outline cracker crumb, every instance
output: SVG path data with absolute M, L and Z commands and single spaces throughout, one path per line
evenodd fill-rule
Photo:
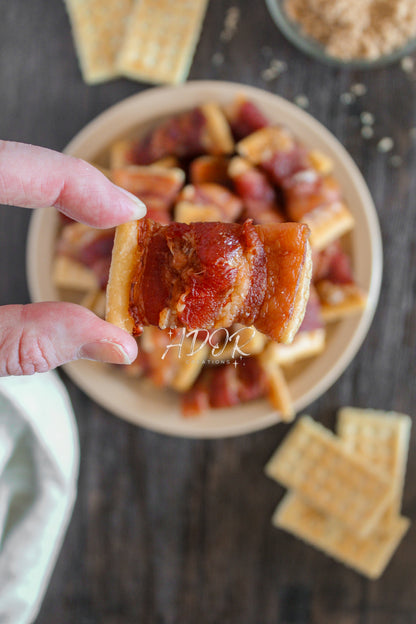
M 360 97 L 366 94 L 367 92 L 367 88 L 365 84 L 361 83 L 356 83 L 351 86 L 351 93 L 353 93 L 356 97 Z
M 408 40 L 416 36 L 416 2 L 412 0 L 285 0 L 285 8 L 289 18 L 296 22 L 304 33 L 322 44 L 328 54 L 345 61 L 356 59 L 375 60 L 405 45 Z
M 280 75 L 287 70 L 287 63 L 283 61 L 276 59 L 272 59 L 268 67 L 264 70 L 263 70 L 261 75 L 264 81 L 270 81 L 276 78 Z
M 369 139 L 373 137 L 374 135 L 374 131 L 372 127 L 368 125 L 366 125 L 361 128 L 361 134 L 364 139 Z
M 271 71 L 271 68 L 266 68 L 266 69 L 262 71 L 261 76 L 264 81 L 268 82 L 276 78 L 276 76 L 275 72 Z
M 303 94 L 298 94 L 294 99 L 295 104 L 301 108 L 305 109 L 309 107 L 309 100 L 307 96 Z
M 271 62 L 271 67 L 277 71 L 281 72 L 279 73 L 286 71 L 287 69 L 287 63 L 278 59 L 273 59 Z
M 384 137 L 378 142 L 377 147 L 378 151 L 382 153 L 386 153 L 392 150 L 394 146 L 394 142 L 392 138 L 390 137 Z
M 233 6 L 228 9 L 225 16 L 224 24 L 222 32 L 220 34 L 220 40 L 222 41 L 229 42 L 234 36 L 237 30 L 238 23 L 240 18 L 240 8 Z
M 356 99 L 354 94 L 350 92 L 344 92 L 346 93 L 342 93 L 340 97 L 340 100 L 342 104 L 349 105 L 355 102 L 355 98 Z
M 414 68 L 414 62 L 413 58 L 409 56 L 406 56 L 401 59 L 401 68 L 404 72 L 409 74 L 413 72 Z
M 221 66 L 224 62 L 224 56 L 222 53 L 218 52 L 216 53 L 214 53 L 212 57 L 212 64 L 215 66 Z
M 363 111 L 360 115 L 360 120 L 363 125 L 371 126 L 375 124 L 374 123 L 375 119 L 373 114 L 367 111 Z
M 401 156 L 396 154 L 396 155 L 391 156 L 391 157 L 389 160 L 390 165 L 395 168 L 399 168 L 402 165 L 403 161 L 402 157 Z

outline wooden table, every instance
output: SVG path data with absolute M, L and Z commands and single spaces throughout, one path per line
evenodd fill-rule
M 252 435 L 214 442 L 169 438 L 127 424 L 98 406 L 63 375 L 77 415 L 82 451 L 78 497 L 69 530 L 38 619 L 38 624 L 197 624 L 408 624 L 416 622 L 416 532 L 413 526 L 381 580 L 372 583 L 270 525 L 270 517 L 284 490 L 263 475 L 263 466 L 288 429 L 280 425 Z M 261 87 L 291 100 L 304 93 L 309 101 L 308 111 L 332 131 L 352 155 L 366 179 L 377 206 L 384 242 L 384 275 L 381 298 L 372 327 L 357 356 L 338 382 L 307 411 L 328 426 L 332 426 L 337 407 L 347 404 L 415 413 L 416 327 L 416 140 L 409 131 L 416 123 L 416 72 L 405 73 L 399 64 L 367 72 L 330 68 L 309 59 L 291 46 L 273 25 L 263 1 L 237 0 L 211 0 L 189 79 L 227 79 Z M 15 0 L 1 7 L 0 34 L 0 137 L 61 149 L 82 126 L 110 105 L 149 86 L 121 79 L 91 88 L 81 81 L 63 2 Z M 0 304 L 28 302 L 24 258 L 25 240 L 30 213 L 22 209 L 4 208 L 0 214 Z M 416 427 L 412 438 L 403 513 L 416 520 L 416 487 L 411 476 L 416 472 Z M 231 5 L 241 8 L 240 26 L 230 42 L 219 41 L 226 11 Z M 273 57 L 286 62 L 289 68 L 278 78 L 265 83 L 262 73 Z M 374 139 L 366 140 L 361 137 L 359 113 L 367 110 L 375 116 Z M 340 97 L 356 82 L 366 84 L 367 93 L 348 105 Z M 394 138 L 394 150 L 387 154 L 377 152 L 377 141 L 385 136 Z M 212 63 L 216 52 L 224 55 L 223 65 Z

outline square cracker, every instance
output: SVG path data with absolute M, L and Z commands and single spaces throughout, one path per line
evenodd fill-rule
M 55 287 L 58 288 L 85 292 L 96 291 L 99 286 L 96 276 L 92 270 L 80 262 L 61 254 L 57 254 L 53 263 L 53 268 L 52 279 Z
M 410 436 L 411 420 L 409 416 L 397 413 L 370 409 L 362 409 L 350 407 L 344 407 L 338 411 L 337 428 L 337 433 L 350 451 L 362 457 L 372 466 L 390 477 L 394 483 L 395 494 L 389 510 L 391 514 L 395 516 L 400 512 Z
M 317 207 L 307 213 L 302 217 L 301 221 L 309 226 L 311 233 L 310 241 L 312 248 L 316 251 L 320 251 L 326 247 L 331 243 L 351 230 L 354 226 L 354 219 L 352 214 L 346 205 L 341 201 L 335 201 L 326 205 Z
M 134 0 L 65 0 L 72 27 L 75 46 L 84 80 L 90 84 L 98 83 L 116 77 L 119 73 L 115 65 L 116 57 L 123 38 L 128 18 L 133 6 Z
M 321 315 L 324 322 L 328 323 L 340 320 L 354 314 L 361 312 L 365 309 L 367 301 L 367 296 L 359 286 L 353 283 L 343 284 L 337 284 L 327 280 L 321 280 L 315 284 L 321 305 Z
M 394 495 L 394 486 L 390 479 L 371 468 L 361 459 L 352 454 L 344 445 L 343 441 L 309 417 L 303 417 L 295 425 L 282 444 L 268 462 L 265 469 L 267 475 L 289 488 L 294 490 L 319 511 L 335 518 L 351 531 L 362 537 L 368 535 L 376 526 Z
M 295 493 L 289 491 L 276 509 L 271 522 L 277 527 L 286 530 L 302 540 L 316 547 L 328 555 L 374 580 L 381 575 L 409 526 L 409 519 L 398 516 L 388 523 L 384 518 L 373 532 L 366 538 L 360 538 L 349 531 L 338 521 L 315 509 Z
M 282 370 L 274 358 L 273 348 L 274 342 L 270 342 L 263 351 L 258 355 L 258 360 L 266 376 L 268 388 L 268 398 L 272 406 L 276 408 L 280 413 L 282 422 L 292 422 L 295 416 L 295 411 L 288 385 Z
M 155 83 L 178 83 L 184 81 L 188 74 L 197 42 L 199 37 L 208 0 L 146 0 L 137 0 L 132 13 L 123 43 L 117 61 L 117 67 L 121 74 L 133 79 Z

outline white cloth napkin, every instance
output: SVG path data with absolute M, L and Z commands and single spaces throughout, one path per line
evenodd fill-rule
M 56 373 L 51 372 L 27 377 L 0 378 L 0 624 L 27 624 L 36 618 L 62 543 L 75 501 L 79 461 L 79 447 L 77 429 L 70 401 L 65 388 Z

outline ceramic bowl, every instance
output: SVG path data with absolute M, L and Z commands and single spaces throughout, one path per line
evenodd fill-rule
M 181 86 L 153 88 L 128 98 L 105 111 L 80 131 L 65 149 L 67 154 L 104 164 L 108 148 L 115 140 L 140 133 L 160 119 L 208 101 L 226 104 L 242 93 L 260 107 L 271 121 L 289 126 L 306 146 L 322 150 L 334 160 L 335 174 L 341 185 L 345 199 L 356 220 L 356 225 L 350 237 L 351 250 L 355 279 L 368 293 L 368 305 L 362 313 L 333 325 L 328 334 L 326 349 L 321 355 L 304 362 L 288 380 L 296 411 L 300 411 L 324 393 L 340 376 L 357 352 L 369 328 L 378 299 L 382 269 L 382 256 L 379 226 L 373 202 L 362 176 L 351 158 L 334 136 L 307 113 L 281 98 L 259 89 L 233 83 L 200 81 L 187 83 Z M 177 397 L 170 393 L 157 390 L 146 380 L 140 381 L 129 379 L 119 369 L 86 361 L 77 361 L 64 366 L 65 372 L 86 394 L 114 414 L 138 425 L 166 434 L 198 438 L 214 438 L 242 434 L 259 430 L 279 422 L 281 416 L 265 401 L 255 401 L 236 407 L 209 411 L 200 417 L 186 419 L 181 416 Z M 56 300 L 60 298 L 51 280 L 54 249 L 58 224 L 58 218 L 55 209 L 45 208 L 34 212 L 30 226 L 27 253 L 27 274 L 32 301 Z

